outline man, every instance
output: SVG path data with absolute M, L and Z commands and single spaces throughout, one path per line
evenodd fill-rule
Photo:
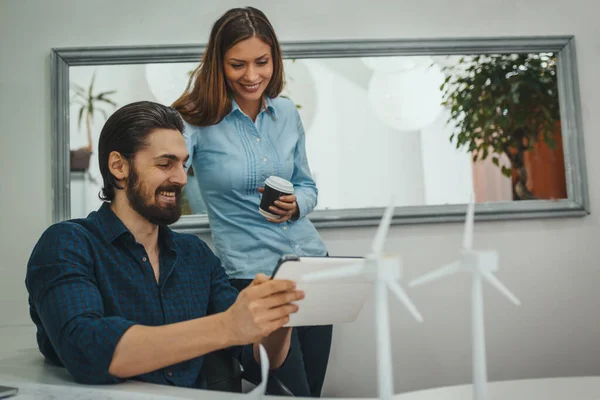
M 204 354 L 227 348 L 247 366 L 260 361 L 258 347 L 261 342 L 269 355 L 270 365 L 275 369 L 282 365 L 288 353 L 291 329 L 282 327 L 299 307 L 291 302 L 303 299 L 303 293 L 295 290 L 293 282 L 273 280 L 259 274 L 248 289 L 239 293 L 231 286 L 219 260 L 204 242 L 195 236 L 173 232 L 166 226 L 178 220 L 181 214 L 181 194 L 186 181 L 185 164 L 188 158 L 180 116 L 174 109 L 150 102 L 138 102 L 122 107 L 107 120 L 99 138 L 99 164 L 104 183 L 101 196 L 105 203 L 86 218 L 57 223 L 46 230 L 33 250 L 27 267 L 26 284 L 29 294 L 30 315 L 37 328 L 37 339 L 40 351 L 50 361 L 65 366 L 78 382 L 92 384 L 115 383 L 131 378 L 154 383 L 190 387 L 203 387 L 202 368 Z

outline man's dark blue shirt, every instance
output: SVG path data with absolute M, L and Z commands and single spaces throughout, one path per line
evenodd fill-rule
M 196 236 L 176 233 L 165 227 L 159 228 L 159 243 L 160 275 L 157 283 L 148 255 L 143 247 L 113 212 L 107 202 L 96 212 L 92 212 L 87 218 L 61 222 L 53 225 L 45 231 L 33 251 L 27 267 L 26 284 L 29 294 L 30 315 L 37 328 L 37 339 L 40 351 L 48 360 L 65 366 L 78 382 L 91 384 L 114 383 L 122 381 L 108 372 L 115 348 L 125 331 L 135 324 L 157 326 L 190 320 L 225 311 L 234 303 L 239 292 L 229 284 L 228 278 L 219 260 L 206 244 Z M 204 357 L 197 358 L 135 377 L 141 381 L 186 387 L 202 387 L 202 381 L 199 377 Z M 243 364 L 252 363 L 251 346 L 246 346 L 242 355 L 241 348 L 232 348 L 232 353 L 239 358 L 244 358 Z

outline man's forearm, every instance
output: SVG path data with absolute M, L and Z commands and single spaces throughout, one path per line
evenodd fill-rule
M 262 343 L 268 355 L 270 369 L 276 369 L 280 367 L 287 357 L 290 348 L 292 328 L 281 328 L 262 340 Z M 253 346 L 254 357 L 257 363 L 260 363 L 259 343 L 255 343 Z
M 188 360 L 214 351 L 236 345 L 233 341 L 223 313 L 188 321 L 156 327 L 149 326 L 135 325 L 128 329 L 119 341 L 114 353 L 109 369 L 109 373 L 120 378 L 127 378 L 149 372 Z

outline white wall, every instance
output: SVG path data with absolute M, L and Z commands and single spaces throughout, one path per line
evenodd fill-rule
M 383 1 L 276 1 L 251 1 L 270 16 L 282 40 L 292 40 L 570 34 L 576 35 L 592 214 L 586 218 L 482 223 L 476 227 L 476 246 L 499 249 L 502 263 L 499 277 L 519 295 L 524 305 L 517 309 L 496 293 L 486 289 L 489 378 L 493 380 L 550 376 L 600 374 L 600 298 L 598 269 L 600 225 L 596 211 L 600 205 L 600 187 L 596 178 L 600 162 L 592 153 L 600 146 L 597 128 L 600 124 L 597 66 L 600 62 L 600 26 L 597 22 L 598 8 L 594 0 L 546 1 L 422 0 L 418 2 Z M 105 1 L 101 2 L 22 0 L 0 1 L 0 168 L 1 224 L 0 256 L 0 316 L 4 326 L 30 325 L 23 281 L 26 262 L 35 241 L 51 221 L 50 76 L 48 55 L 51 47 L 190 43 L 205 42 L 211 23 L 229 6 L 247 4 L 233 1 Z M 416 326 L 401 306 L 394 310 L 394 355 L 397 392 L 470 381 L 467 280 L 463 275 L 408 292 L 426 317 L 426 324 Z M 375 377 L 369 314 L 364 313 L 355 325 L 336 327 L 332 360 L 325 391 L 329 395 L 363 396 L 374 395 Z M 462 224 L 421 225 L 392 228 L 386 248 L 404 254 L 408 279 L 455 258 L 461 237 Z M 323 230 L 322 234 L 333 255 L 360 255 L 366 252 L 375 229 Z

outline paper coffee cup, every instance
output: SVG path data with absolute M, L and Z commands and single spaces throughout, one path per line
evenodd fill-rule
M 274 205 L 274 202 L 282 196 L 293 194 L 294 188 L 292 183 L 282 178 L 275 176 L 270 176 L 265 181 L 264 186 L 264 190 L 258 212 L 266 217 L 275 218 L 280 218 L 280 216 L 270 212 L 269 207 Z

